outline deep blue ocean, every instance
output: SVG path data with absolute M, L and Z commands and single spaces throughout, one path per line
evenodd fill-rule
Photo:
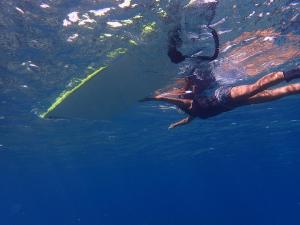
M 0 225 L 71 225 L 75 224 L 90 225 L 300 225 L 300 95 L 290 96 L 274 102 L 242 107 L 206 120 L 196 120 L 186 126 L 168 130 L 169 124 L 184 117 L 169 105 L 155 102 L 145 104 L 137 103 L 111 120 L 95 121 L 76 119 L 50 120 L 39 117 L 65 88 L 85 77 L 92 69 L 101 66 L 108 52 L 118 47 L 126 47 L 128 38 L 136 40 L 141 27 L 151 21 L 160 21 L 156 16 L 162 10 L 167 11 L 175 7 L 171 1 L 62 0 L 27 1 L 1 0 L 0 7 Z M 294 49 L 299 50 L 300 7 L 298 1 L 280 0 L 220 0 L 210 21 L 219 32 L 222 46 L 245 33 L 272 28 L 280 34 L 276 39 L 279 47 L 291 43 Z M 299 53 L 278 63 L 276 59 L 285 54 L 277 54 L 273 65 L 259 72 L 258 77 L 271 71 L 293 68 L 300 63 Z M 133 26 L 126 24 L 125 20 L 136 15 L 144 15 L 143 19 Z M 178 11 L 183 10 L 180 5 L 189 1 L 177 1 Z M 220 58 L 226 58 L 226 52 L 223 48 Z M 290 34 L 294 35 L 293 39 L 285 39 Z

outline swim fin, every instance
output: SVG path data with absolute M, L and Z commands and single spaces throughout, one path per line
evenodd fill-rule
M 286 71 L 283 72 L 284 77 L 287 83 L 288 82 L 289 82 L 294 79 L 300 78 L 300 66 L 299 66 L 295 69 L 294 69 Z

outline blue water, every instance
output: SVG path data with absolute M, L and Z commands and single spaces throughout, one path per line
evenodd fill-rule
M 138 26 L 157 19 L 151 1 L 137 1 L 138 7 L 131 9 L 118 7 L 123 1 L 8 1 L 0 1 L 0 182 L 0 225 L 70 225 L 74 224 L 93 225 L 273 225 L 300 225 L 300 150 L 299 145 L 300 117 L 299 96 L 293 96 L 274 102 L 258 105 L 243 107 L 207 120 L 195 120 L 190 125 L 172 130 L 167 129 L 169 124 L 184 116 L 167 105 L 152 103 L 134 105 L 127 111 L 109 121 L 63 120 L 45 120 L 36 115 L 46 109 L 59 93 L 78 78 L 82 78 L 89 71 L 88 66 L 96 67 L 100 65 L 106 53 L 118 46 L 126 46 L 124 39 L 114 38 L 103 43 L 94 38 L 104 33 L 137 37 L 138 27 L 107 28 L 106 22 L 125 19 L 140 13 L 146 16 Z M 226 21 L 215 27 L 222 32 L 221 43 L 232 40 L 244 32 L 273 27 L 284 35 L 290 32 L 299 36 L 299 3 L 295 1 L 260 1 L 224 0 L 219 2 L 213 24 L 225 18 Z M 96 24 L 89 25 L 94 29 L 72 25 L 64 27 L 63 21 L 70 12 L 79 11 L 81 15 L 90 10 L 101 9 L 114 6 L 112 13 L 98 19 Z M 294 58 L 277 67 L 284 70 L 299 64 L 299 58 Z M 75 33 L 80 36 L 71 41 L 66 40 Z M 270 12 L 270 16 L 258 16 L 262 13 Z M 169 1 L 162 1 L 162 9 Z

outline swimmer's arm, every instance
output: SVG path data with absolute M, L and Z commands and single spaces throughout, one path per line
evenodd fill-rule
M 184 125 L 187 124 L 193 120 L 194 118 L 193 116 L 189 116 L 177 122 L 173 123 L 169 126 L 169 129 L 172 129 L 178 126 Z

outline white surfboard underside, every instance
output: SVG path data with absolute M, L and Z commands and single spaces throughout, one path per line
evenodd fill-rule
M 94 119 L 98 120 L 109 119 L 113 116 L 122 112 L 143 98 L 150 95 L 155 90 L 162 87 L 174 78 L 176 69 L 175 65 L 171 63 L 167 55 L 166 47 L 160 43 L 155 45 L 137 46 L 131 49 L 125 54 L 119 56 L 114 63 L 89 80 L 69 95 L 44 116 L 47 118 L 71 118 Z

